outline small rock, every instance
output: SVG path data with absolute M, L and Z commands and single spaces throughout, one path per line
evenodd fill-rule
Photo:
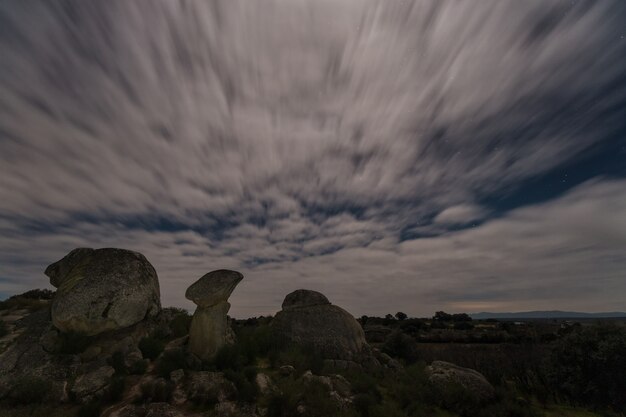
M 495 395 L 495 391 L 493 387 L 482 374 L 472 369 L 460 367 L 454 364 L 442 361 L 435 361 L 425 369 L 429 377 L 429 381 L 436 387 L 441 389 L 444 395 L 447 387 L 450 383 L 459 385 L 461 386 L 481 401 L 486 401 L 492 399 Z
M 176 384 L 178 385 L 181 383 L 185 376 L 184 370 L 182 369 L 178 369 L 173 371 L 170 373 L 170 380 Z
M 79 376 L 74 383 L 70 390 L 76 399 L 85 401 L 90 399 L 95 394 L 107 385 L 115 371 L 111 366 L 105 365 L 92 370 Z
M 219 372 L 199 371 L 201 372 L 191 372 L 187 379 L 187 395 L 190 400 L 199 404 L 210 404 L 218 402 L 223 402 L 236 399 L 237 391 L 235 385 L 230 381 L 225 378 L 223 373 Z
M 62 341 L 59 335 L 57 330 L 51 329 L 42 336 L 40 340 L 41 345 L 46 352 L 53 353 L 57 352 L 61 347 Z
M 260 392 L 263 394 L 265 394 L 274 390 L 274 385 L 269 376 L 263 373 L 258 373 L 256 376 L 256 383 L 258 387 Z

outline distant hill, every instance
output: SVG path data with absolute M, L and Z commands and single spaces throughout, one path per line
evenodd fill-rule
M 590 313 L 579 312 L 559 311 L 529 311 L 527 312 L 504 312 L 500 313 L 486 312 L 475 313 L 469 315 L 474 319 L 482 320 L 487 319 L 519 319 L 564 318 L 611 318 L 622 317 L 626 318 L 626 312 L 612 312 Z

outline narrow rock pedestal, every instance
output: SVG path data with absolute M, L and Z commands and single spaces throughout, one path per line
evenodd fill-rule
M 185 296 L 198 306 L 193 316 L 189 334 L 189 348 L 191 352 L 203 360 L 211 360 L 224 345 L 234 342 L 234 335 L 230 328 L 227 317 L 230 305 L 227 300 L 236 286 L 244 277 L 241 273 L 229 270 L 217 270 L 206 274 L 187 289 Z

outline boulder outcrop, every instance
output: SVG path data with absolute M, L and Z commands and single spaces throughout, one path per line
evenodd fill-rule
M 51 318 L 55 327 L 64 332 L 79 332 L 88 335 L 95 335 L 106 331 L 122 329 L 137 323 L 147 317 L 156 315 L 160 310 L 160 291 L 156 271 L 142 254 L 127 250 L 111 248 L 98 249 L 80 248 L 72 251 L 62 259 L 48 266 L 45 272 L 53 286 L 58 288 L 51 306 Z
M 285 342 L 312 349 L 327 359 L 338 359 L 353 360 L 360 355 L 368 347 L 362 328 L 352 315 L 338 306 L 332 305 L 324 295 L 315 291 L 301 289 L 287 295 L 282 305 L 282 310 L 277 313 L 271 325 L 278 339 Z
M 435 387 L 440 389 L 443 394 L 448 393 L 450 385 L 457 385 L 466 390 L 479 401 L 487 401 L 491 399 L 496 395 L 493 387 L 482 374 L 475 370 L 468 368 L 461 367 L 451 363 L 442 361 L 434 361 L 426 369 L 429 380 Z
M 187 299 L 191 300 L 198 306 L 193 316 L 189 333 L 189 350 L 201 359 L 206 360 L 212 359 L 221 347 L 234 341 L 234 336 L 228 322 L 227 316 L 230 306 L 227 300 L 234 289 L 243 278 L 242 274 L 236 271 L 228 270 L 216 270 L 206 274 L 188 288 L 185 295 Z

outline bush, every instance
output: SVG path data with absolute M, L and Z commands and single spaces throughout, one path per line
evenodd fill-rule
M 50 401 L 50 392 L 52 388 L 52 384 L 49 380 L 35 376 L 22 376 L 15 379 L 10 387 L 9 396 L 12 403 L 19 405 L 23 405 L 38 404 Z
M 111 380 L 107 389 L 106 396 L 106 400 L 113 403 L 119 401 L 122 397 L 125 390 L 126 384 L 125 378 L 122 376 L 114 376 Z
M 414 339 L 400 331 L 395 331 L 387 340 L 383 346 L 382 351 L 393 357 L 399 358 L 403 360 L 408 364 L 415 363 L 418 359 L 418 350 Z
M 170 373 L 178 369 L 187 369 L 186 358 L 186 353 L 181 349 L 176 349 L 174 350 L 169 350 L 164 353 L 159 360 L 156 365 L 156 371 L 159 376 L 169 379 Z
M 298 346 L 292 345 L 271 353 L 270 357 L 270 361 L 273 367 L 279 367 L 285 365 L 291 365 L 300 373 L 310 370 L 315 374 L 319 374 L 322 370 L 324 366 L 324 362 L 319 353 L 312 349 L 308 349 Z
M 268 402 L 267 417 L 290 417 L 298 415 L 305 417 L 317 417 L 340 416 L 345 415 L 341 411 L 337 402 L 333 400 L 330 396 L 328 387 L 321 383 L 317 382 L 310 382 L 305 385 L 302 381 L 298 381 L 288 380 L 279 386 L 279 390 L 271 395 Z M 298 407 L 300 405 L 304 406 L 304 412 L 299 412 Z
M 237 389 L 239 401 L 253 403 L 258 395 L 258 387 L 256 383 L 256 378 L 257 372 L 255 367 L 251 366 L 241 371 L 237 372 L 233 370 L 225 370 L 224 376 L 233 383 Z
M 99 417 L 101 413 L 102 407 L 101 402 L 94 401 L 89 403 L 82 405 L 79 409 L 77 413 L 77 417 Z
M 614 325 L 601 324 L 593 326 L 576 329 L 555 343 L 551 357 L 550 373 L 549 380 L 554 390 L 560 394 L 565 396 L 575 403 L 598 406 L 608 406 L 622 411 L 626 406 L 626 378 L 624 378 L 624 369 L 626 369 L 626 329 L 620 328 Z
M 128 374 L 128 370 L 126 367 L 123 353 L 119 351 L 113 353 L 111 357 L 106 361 L 110 366 L 114 368 L 116 375 L 124 375 Z
M 144 383 L 140 386 L 141 394 L 142 399 L 146 402 L 168 402 L 171 400 L 173 392 L 175 388 L 174 384 L 170 381 L 166 381 L 163 377 L 152 381 Z
M 149 363 L 150 362 L 146 359 L 141 359 L 143 360 L 138 360 L 131 364 L 131 365 L 128 370 L 128 372 L 132 375 L 144 375 L 147 370 Z
M 172 337 L 177 338 L 182 337 L 188 334 L 190 328 L 192 317 L 186 312 L 180 313 L 175 316 L 169 324 L 171 332 Z
M 142 353 L 143 357 L 152 360 L 156 359 L 164 350 L 164 342 L 152 336 L 148 336 L 141 339 L 138 346 Z
M 7 335 L 8 333 L 8 327 L 4 321 L 0 321 L 0 337 L 3 337 Z

